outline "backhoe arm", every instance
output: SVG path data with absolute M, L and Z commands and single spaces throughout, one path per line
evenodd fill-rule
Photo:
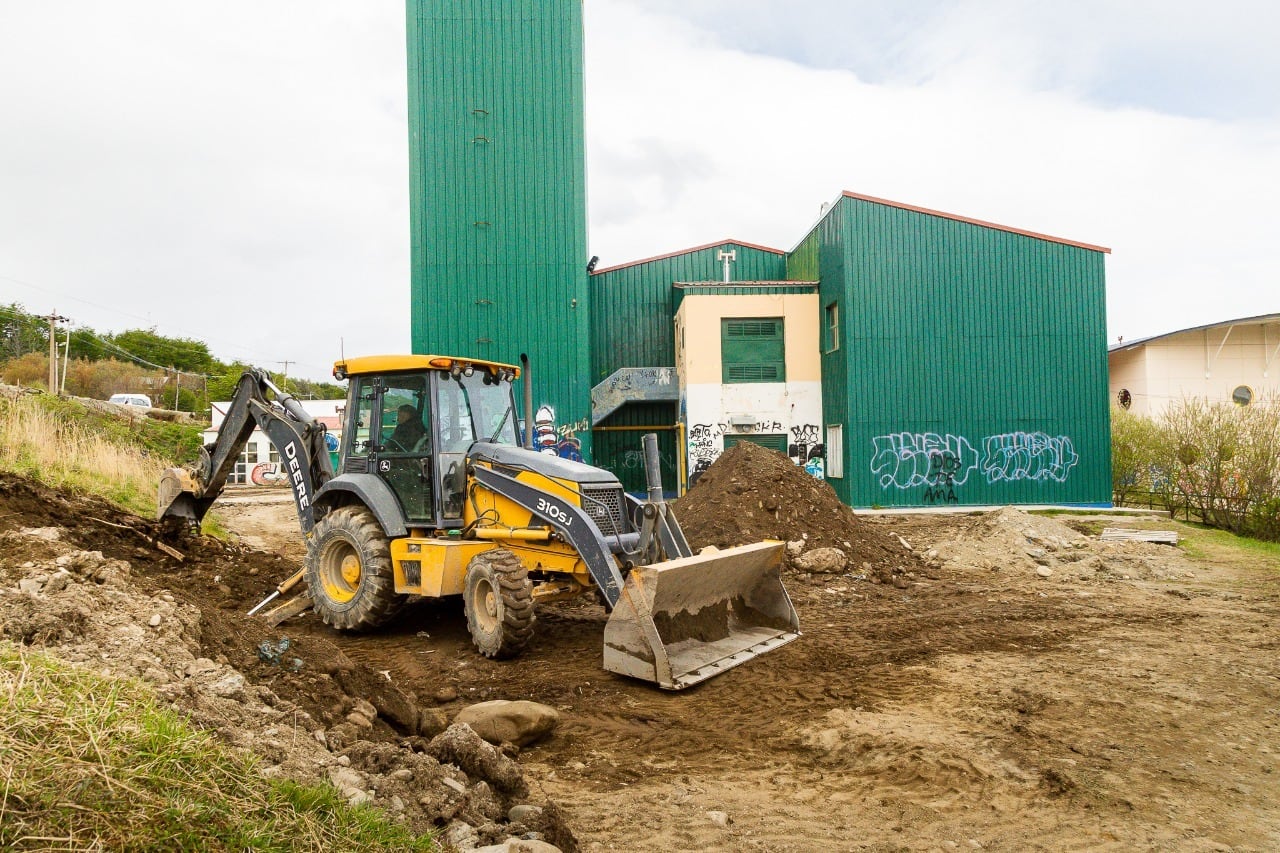
M 324 439 L 325 428 L 313 419 L 296 400 L 276 387 L 263 370 L 252 368 L 242 375 L 215 440 L 201 448 L 199 461 L 184 468 L 170 468 L 165 471 L 160 484 L 157 517 L 161 519 L 182 519 L 197 525 L 221 493 L 255 427 L 261 428 L 279 453 L 281 469 L 289 479 L 303 534 L 309 532 L 315 523 L 312 501 L 315 491 L 334 475 Z

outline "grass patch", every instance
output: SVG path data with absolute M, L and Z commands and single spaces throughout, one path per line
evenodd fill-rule
M 41 395 L 21 395 L 14 399 L 0 398 L 0 469 L 19 473 L 58 488 L 98 495 L 139 515 L 150 516 L 155 512 L 156 492 L 162 471 L 178 459 L 168 451 L 188 443 L 188 437 L 177 438 L 177 429 L 192 434 L 198 448 L 199 430 L 195 427 L 159 423 L 131 428 L 127 421 L 95 413 L 74 402 Z
M 1255 539 L 1197 523 L 1179 522 L 1178 527 L 1186 536 L 1181 545 L 1189 556 L 1196 559 L 1215 560 L 1229 554 L 1238 556 L 1242 553 L 1270 563 L 1273 567 L 1280 566 L 1280 543 Z
M 159 706 L 148 687 L 130 680 L 113 680 L 5 642 L 0 645 L 0 850 L 62 849 L 252 851 L 339 850 L 382 851 L 426 851 L 438 849 L 431 837 L 413 835 L 376 808 L 347 806 L 332 786 L 263 779 L 256 771 L 256 760 L 230 751 L 172 711 Z

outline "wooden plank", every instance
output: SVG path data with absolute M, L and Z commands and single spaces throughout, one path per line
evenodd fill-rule
M 267 612 L 262 617 L 263 621 L 271 627 L 277 626 L 286 619 L 304 612 L 312 606 L 312 599 L 308 593 L 303 593 Z
M 1120 528 L 1105 528 L 1099 537 L 1099 541 L 1141 541 L 1177 545 L 1179 538 L 1175 531 L 1159 530 L 1140 530 Z
M 182 553 L 162 542 L 156 541 L 154 543 L 155 547 L 180 562 L 184 561 L 185 557 Z

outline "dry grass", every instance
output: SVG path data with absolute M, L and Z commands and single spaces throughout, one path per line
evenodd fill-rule
M 165 465 L 163 461 L 146 455 L 140 449 L 113 441 L 44 406 L 38 397 L 21 395 L 14 399 L 0 399 L 0 468 L 32 477 L 55 487 L 99 494 L 138 514 L 149 515 L 154 512 L 156 488 Z
M 244 850 L 267 851 L 322 850 L 437 850 L 431 838 L 412 835 L 374 809 L 348 807 L 331 786 L 307 786 L 260 778 L 252 758 L 226 751 L 210 734 L 193 729 L 180 715 L 159 706 L 150 691 L 138 682 L 106 678 L 48 656 L 0 643 L 0 850 Z

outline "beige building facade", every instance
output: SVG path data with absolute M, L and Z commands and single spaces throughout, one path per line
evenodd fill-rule
M 675 317 L 676 369 L 683 423 L 687 424 L 688 469 L 690 486 L 726 448 L 739 441 L 750 441 L 782 452 L 821 477 L 824 451 L 818 296 L 814 287 L 788 281 L 778 285 L 774 293 L 765 283 L 726 285 L 734 294 L 690 293 L 684 296 Z M 737 359 L 734 352 L 740 340 L 747 358 Z M 757 358 L 771 348 L 776 357 Z
M 1111 346 L 1108 353 L 1110 394 L 1114 404 L 1138 414 L 1160 416 L 1172 404 L 1184 398 L 1202 398 L 1214 402 L 1233 402 L 1239 405 L 1253 405 L 1276 400 L 1280 390 L 1280 313 L 1222 322 Z

